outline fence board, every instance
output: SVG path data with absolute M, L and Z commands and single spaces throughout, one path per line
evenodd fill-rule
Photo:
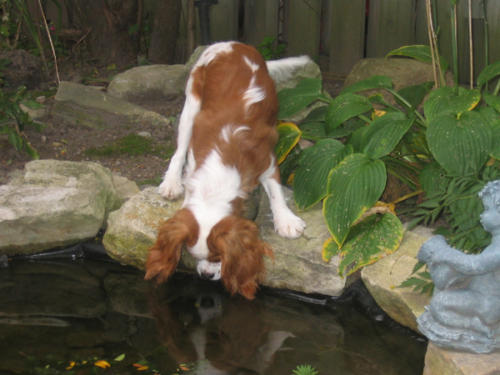
M 289 0 L 287 3 L 287 15 L 286 32 L 288 45 L 286 54 L 290 56 L 306 54 L 317 60 L 319 53 L 320 31 L 321 9 L 321 0 Z
M 218 0 L 218 4 L 210 6 L 210 26 L 211 38 L 213 42 L 217 41 L 232 40 L 238 39 L 238 14 L 239 0 Z
M 425 0 L 416 0 L 416 6 L 415 4 L 416 9 L 415 26 L 415 44 L 429 44 L 428 37 L 426 17 L 426 13 Z
M 404 45 L 414 44 L 415 40 L 415 0 L 370 0 L 370 10 L 369 14 L 366 53 L 367 57 L 380 57 L 384 56 L 393 49 L 398 48 Z
M 331 12 L 329 16 L 330 24 L 325 26 L 330 30 L 329 45 L 329 71 L 344 75 L 348 74 L 353 66 L 363 57 L 364 53 L 365 31 L 365 12 L 366 0 L 352 0 L 347 4 L 342 0 L 331 0 L 330 6 L 328 10 Z
M 267 37 L 271 37 L 277 40 L 278 34 L 278 18 L 279 0 L 245 0 L 244 5 L 244 41 L 255 46 L 263 42 L 262 41 Z
M 492 63 L 500 60 L 500 2 L 497 0 L 487 0 L 487 18 L 489 33 L 488 32 L 489 38 L 489 54 L 490 58 L 488 63 Z

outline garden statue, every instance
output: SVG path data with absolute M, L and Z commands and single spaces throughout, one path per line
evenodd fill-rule
M 417 320 L 420 332 L 437 345 L 446 348 L 462 350 L 478 353 L 487 353 L 500 349 L 500 179 L 487 184 L 479 194 L 484 206 L 484 211 L 481 215 L 481 223 L 485 229 L 492 234 L 492 243 L 477 255 L 465 254 L 448 245 L 443 236 L 434 236 L 423 244 L 418 255 L 419 260 L 426 263 L 435 286 L 433 296 L 425 311 Z

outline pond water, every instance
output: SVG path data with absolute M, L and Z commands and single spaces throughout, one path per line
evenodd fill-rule
M 186 274 L 178 274 L 158 289 L 143 280 L 143 274 L 135 269 L 121 266 L 105 258 L 65 259 L 56 258 L 35 260 L 11 260 L 0 269 L 0 374 L 207 374 L 257 374 L 290 375 L 298 365 L 312 365 L 321 375 L 340 374 L 422 375 L 426 344 L 424 340 L 399 326 L 376 310 L 366 309 L 365 294 L 354 289 L 346 297 L 335 300 L 320 296 L 296 296 L 263 289 L 254 301 L 228 297 L 220 284 L 201 280 Z

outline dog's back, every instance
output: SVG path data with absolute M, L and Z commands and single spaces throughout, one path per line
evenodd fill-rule
M 274 83 L 269 75 L 265 62 L 258 51 L 253 47 L 235 42 L 223 42 L 208 47 L 201 56 L 191 73 L 187 94 L 200 99 L 201 107 L 195 118 L 190 148 L 196 162 L 196 166 L 200 166 L 210 152 L 217 148 L 224 164 L 236 167 L 243 179 L 244 190 L 249 191 L 258 184 L 258 177 L 272 164 L 273 150 L 277 140 L 276 119 L 278 105 Z

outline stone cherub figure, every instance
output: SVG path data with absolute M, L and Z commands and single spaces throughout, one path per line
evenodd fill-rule
M 420 331 L 434 343 L 441 347 L 482 353 L 487 353 L 500 349 L 500 179 L 487 184 L 479 194 L 484 206 L 484 211 L 481 215 L 481 222 L 485 230 L 492 234 L 492 243 L 477 255 L 465 254 L 449 246 L 443 236 L 434 236 L 423 244 L 418 255 L 419 260 L 426 263 L 435 285 L 434 294 L 426 310 L 417 320 Z

